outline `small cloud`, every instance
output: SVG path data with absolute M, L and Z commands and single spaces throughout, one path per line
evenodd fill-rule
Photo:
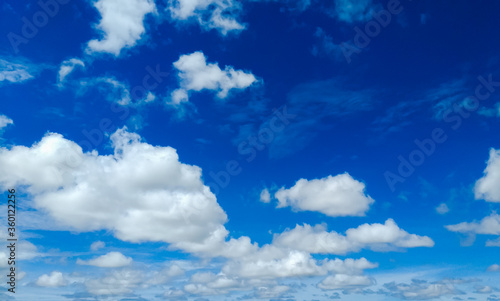
M 57 271 L 53 271 L 50 275 L 45 274 L 41 276 L 37 279 L 36 284 L 37 286 L 46 287 L 57 287 L 66 286 L 67 284 L 66 280 L 64 278 L 62 273 Z
M 247 73 L 241 70 L 235 70 L 232 66 L 227 66 L 222 70 L 217 63 L 207 63 L 205 55 L 200 51 L 189 54 L 180 56 L 179 60 L 173 63 L 174 67 L 178 72 L 178 75 L 180 87 L 171 93 L 171 104 L 176 105 L 188 101 L 190 92 L 193 91 L 198 92 L 204 90 L 211 90 L 217 92 L 216 96 L 220 99 L 226 99 L 231 90 L 242 90 L 247 88 L 257 82 L 257 78 L 251 73 Z
M 95 251 L 96 251 L 105 247 L 105 243 L 101 241 L 97 241 L 93 243 L 92 243 L 90 247 L 90 250 Z
M 500 265 L 496 264 L 494 264 L 490 266 L 487 268 L 488 273 L 489 272 L 495 272 L 500 271 Z
M 436 212 L 439 214 L 443 215 L 449 212 L 449 208 L 448 207 L 445 203 L 441 203 L 438 207 L 435 208 Z
M 265 189 L 263 189 L 260 195 L 260 201 L 264 203 L 269 203 L 271 199 L 270 193 L 269 192 L 267 188 Z
M 110 252 L 106 254 L 91 260 L 85 261 L 78 258 L 76 263 L 80 265 L 88 265 L 100 267 L 111 268 L 115 268 L 119 267 L 128 266 L 132 262 L 132 258 L 124 256 L 121 252 Z
M 13 120 L 4 115 L 0 115 L 0 131 L 4 128 L 11 124 L 13 124 Z
M 67 76 L 77 67 L 81 68 L 85 68 L 85 65 L 83 61 L 79 59 L 73 58 L 71 58 L 71 59 L 63 61 L 61 64 L 58 74 L 58 84 L 62 87 L 62 83 Z
M 131 48 L 137 44 L 145 32 L 144 21 L 146 15 L 156 12 L 156 6 L 153 0 L 131 0 L 121 1 L 99 0 L 92 2 L 93 6 L 97 9 L 101 17 L 100 22 L 94 26 L 103 36 L 99 39 L 94 39 L 88 42 L 86 51 L 89 53 L 107 53 L 118 57 L 124 48 Z

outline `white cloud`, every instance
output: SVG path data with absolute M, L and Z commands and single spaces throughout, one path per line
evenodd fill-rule
M 261 192 L 260 197 L 260 201 L 264 203 L 269 203 L 271 199 L 270 193 L 269 193 L 268 189 L 263 189 Z
M 241 70 L 236 70 L 230 66 L 226 66 L 224 70 L 219 67 L 217 63 L 207 63 L 203 52 L 195 52 L 190 54 L 180 56 L 179 60 L 173 63 L 174 67 L 178 70 L 178 75 L 180 88 L 172 92 L 171 97 L 171 103 L 176 104 L 188 101 L 190 91 L 194 91 L 198 92 L 204 90 L 211 90 L 217 92 L 218 99 L 223 99 L 227 97 L 230 90 L 237 89 L 241 90 L 248 87 L 257 81 L 256 77 L 250 73 L 246 73 Z
M 357 259 L 348 259 L 342 260 L 338 259 L 330 260 L 332 259 L 317 260 L 312 257 L 310 253 L 299 250 L 278 246 L 274 244 L 269 245 L 265 245 L 258 250 L 247 255 L 230 261 L 222 268 L 222 272 L 227 275 L 234 275 L 239 277 L 255 279 L 270 279 L 292 277 L 317 276 L 326 275 L 330 272 L 349 274 L 361 274 L 363 270 L 377 267 L 379 265 L 369 262 L 365 258 Z
M 384 288 L 388 290 L 388 294 L 394 297 L 407 300 L 425 300 L 432 299 L 432 300 L 440 298 L 441 296 L 452 295 L 458 295 L 463 293 L 455 288 L 453 284 L 445 281 L 435 282 L 430 283 L 426 281 L 413 279 L 410 284 L 402 283 L 397 283 L 393 282 L 384 284 Z
M 90 279 L 85 282 L 86 287 L 88 292 L 95 295 L 119 295 L 123 294 L 132 293 L 134 289 L 142 283 L 145 276 L 142 272 L 134 270 L 115 270 L 106 276 L 102 278 L 94 279 Z
M 29 72 L 29 66 L 18 63 L 9 62 L 0 58 L 0 82 L 7 81 L 13 83 L 22 82 L 34 78 Z
M 239 32 L 245 28 L 245 26 L 237 21 L 237 18 L 241 10 L 241 5 L 238 1 L 232 0 L 173 0 L 168 2 L 172 20 L 181 21 L 194 20 L 198 22 L 204 30 L 216 29 L 225 36 L 228 32 Z
M 335 274 L 337 275 L 329 276 L 320 283 L 318 285 L 319 288 L 327 290 L 344 289 L 362 288 L 368 286 L 372 285 L 376 282 L 373 279 L 366 276 L 360 275 L 355 275 Z
M 14 124 L 12 119 L 11 119 L 4 115 L 0 115 L 0 131 L 4 128 L 11 124 Z
M 497 184 L 500 183 L 500 150 L 496 150 L 492 148 L 490 151 L 490 156 L 487 165 L 486 169 L 484 171 L 484 176 L 477 181 L 474 188 L 475 194 L 475 199 L 483 199 L 489 202 L 500 202 L 500 185 Z
M 100 12 L 101 19 L 95 27 L 102 33 L 102 38 L 89 41 L 87 47 L 87 52 L 103 52 L 112 54 L 118 56 L 123 48 L 128 48 L 133 47 L 145 32 L 144 23 L 145 16 L 150 13 L 156 12 L 156 7 L 154 1 L 150 0 L 99 0 L 93 3 L 94 7 Z
M 1 251 L 3 252 L 0 252 L 0 268 L 5 268 L 9 267 L 8 262 L 9 255 L 5 252 Z
M 198 272 L 191 276 L 190 283 L 184 286 L 184 290 L 190 294 L 203 295 L 207 296 L 210 295 L 217 295 L 228 294 L 231 290 L 245 289 L 249 289 L 249 287 L 244 288 L 244 281 L 221 274 L 216 275 L 216 274 L 209 272 Z
M 384 225 L 376 223 L 372 224 L 363 224 L 356 228 L 347 230 L 346 235 L 348 238 L 363 244 L 392 244 L 395 246 L 404 248 L 423 247 L 430 247 L 434 246 L 434 242 L 428 236 L 420 236 L 413 234 L 411 234 L 399 228 L 393 219 L 387 219 Z
M 487 268 L 488 273 L 489 272 L 495 272 L 500 271 L 500 265 L 496 264 L 494 264 L 490 266 Z
M 96 241 L 91 244 L 90 249 L 92 251 L 96 251 L 105 247 L 105 243 L 101 241 Z
M 76 264 L 83 265 L 88 265 L 100 267 L 110 268 L 114 268 L 127 266 L 132 263 L 132 258 L 124 256 L 121 252 L 110 252 L 94 259 L 85 261 L 78 258 Z
M 497 238 L 493 240 L 487 240 L 485 246 L 490 247 L 500 247 L 500 237 Z
M 61 85 L 64 80 L 76 67 L 85 68 L 85 65 L 83 61 L 79 59 L 73 58 L 71 58 L 71 59 L 63 61 L 61 64 L 58 74 L 58 81 Z
M 435 243 L 428 237 L 411 234 L 399 228 L 392 219 L 388 219 L 384 224 L 363 224 L 356 228 L 347 229 L 345 236 L 334 231 L 330 232 L 326 232 L 326 227 L 322 225 L 316 225 L 314 228 L 307 224 L 303 226 L 297 225 L 294 229 L 286 231 L 280 234 L 276 234 L 273 239 L 273 245 L 292 248 L 310 253 L 335 254 L 343 255 L 350 252 L 357 252 L 364 248 L 370 248 L 376 250 L 386 250 L 394 248 L 432 247 Z
M 370 206 L 374 201 L 371 197 L 365 195 L 365 184 L 354 179 L 347 173 L 334 176 L 329 176 L 325 178 L 311 180 L 301 179 L 295 183 L 295 185 L 289 189 L 281 188 L 275 195 L 279 202 L 277 206 L 279 208 L 290 206 L 293 210 L 300 211 L 315 211 L 320 212 L 329 216 L 364 216 L 366 211 L 368 211 Z
M 256 288 L 255 292 L 255 296 L 260 299 L 272 299 L 281 297 L 282 295 L 290 290 L 290 287 L 285 285 L 275 285 L 277 286 L 267 287 L 260 287 Z
M 372 0 L 335 0 L 335 16 L 340 20 L 347 23 L 362 22 L 367 21 L 371 19 L 375 8 Z
M 479 222 L 463 222 L 458 224 L 445 226 L 449 231 L 462 233 L 477 234 L 496 235 L 500 235 L 500 217 L 497 213 L 493 213 L 489 216 L 485 217 Z
M 442 203 L 437 207 L 435 209 L 437 213 L 442 215 L 447 213 L 449 212 L 449 208 L 448 207 L 445 203 Z
M 13 169 L 9 174 L 0 174 L 0 187 L 9 187 L 26 185 L 29 193 L 33 195 L 35 207 L 46 211 L 56 220 L 70 229 L 77 231 L 91 231 L 103 229 L 112 231 L 117 238 L 128 242 L 160 241 L 170 243 L 170 247 L 198 253 L 205 253 L 216 256 L 227 253 L 231 256 L 238 256 L 254 247 L 248 238 L 232 239 L 226 243 L 225 239 L 229 233 L 223 225 L 227 220 L 227 216 L 217 202 L 215 196 L 201 180 L 201 169 L 196 166 L 181 163 L 175 149 L 168 147 L 155 146 L 141 142 L 141 136 L 119 129 L 111 137 L 114 154 L 108 155 L 100 155 L 96 152 L 86 153 L 75 143 L 64 138 L 60 134 L 49 133 L 39 142 L 30 147 L 14 146 L 10 149 L 0 148 L 0 165 L 7 169 Z
M 62 273 L 57 271 L 53 271 L 50 275 L 45 274 L 39 277 L 36 281 L 36 285 L 44 287 L 57 287 L 66 286 L 67 282 L 64 278 Z

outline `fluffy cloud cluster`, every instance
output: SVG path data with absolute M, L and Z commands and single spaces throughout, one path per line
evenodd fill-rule
M 12 173 L 0 175 L 0 186 L 4 188 L 25 185 L 34 198 L 34 207 L 46 211 L 56 220 L 74 230 L 89 231 L 104 229 L 111 230 L 118 239 L 131 242 L 158 241 L 170 243 L 171 247 L 196 252 L 218 252 L 229 251 L 237 257 L 239 248 L 246 250 L 251 247 L 249 239 L 231 240 L 226 247 L 221 247 L 228 233 L 223 225 L 228 218 L 207 186 L 202 183 L 200 167 L 181 163 L 175 149 L 168 147 L 157 147 L 142 142 L 139 136 L 122 129 L 116 131 L 111 137 L 114 155 L 98 155 L 95 151 L 91 153 L 83 153 L 81 147 L 57 134 L 49 133 L 39 142 L 30 147 L 16 146 L 9 149 L 0 148 L 0 165 L 7 169 L 12 169 Z
M 315 259 L 313 253 L 342 254 L 364 248 L 386 250 L 390 247 L 405 248 L 434 245 L 430 238 L 411 234 L 401 229 L 390 219 L 383 224 L 366 224 L 346 231 L 345 235 L 327 231 L 324 227 L 303 225 L 276 235 L 271 243 L 260 247 L 248 237 L 228 238 L 230 232 L 224 227 L 227 217 L 214 196 L 202 181 L 200 168 L 180 162 L 176 150 L 170 147 L 154 146 L 142 141 L 140 136 L 123 129 L 116 130 L 110 137 L 113 154 L 99 155 L 96 151 L 84 153 L 78 145 L 58 134 L 49 133 L 31 147 L 21 146 L 0 149 L 0 165 L 12 171 L 7 175 L 0 175 L 0 187 L 23 187 L 30 195 L 36 209 L 46 212 L 67 229 L 78 231 L 108 230 L 121 240 L 135 243 L 148 241 L 169 243 L 169 248 L 183 251 L 205 258 L 225 257 L 219 274 L 197 274 L 183 287 L 183 291 L 171 290 L 169 295 L 218 295 L 234 291 L 253 290 L 256 297 L 272 298 L 285 295 L 291 288 L 281 284 L 277 280 L 293 277 L 326 277 L 317 285 L 322 289 L 357 289 L 373 284 L 372 279 L 364 275 L 364 270 L 379 266 L 365 259 Z M 131 293 L 137 288 L 163 284 L 172 277 L 184 274 L 184 270 L 176 266 L 162 271 L 153 272 L 146 284 L 143 273 L 125 268 L 113 270 L 102 278 L 83 281 L 89 293 L 96 295 L 117 295 Z M 319 187 L 352 199 L 374 202 L 364 194 L 364 185 L 346 174 L 319 180 Z M 78 264 L 109 268 L 127 267 L 133 260 L 118 252 L 110 252 L 104 255 L 88 260 L 77 259 Z M 67 284 L 62 274 L 53 273 L 39 278 L 39 285 L 58 286 Z M 97 241 L 90 247 L 96 251 L 106 245 Z
M 500 202 L 500 150 L 491 149 L 490 151 L 489 158 L 486 169 L 484 171 L 484 176 L 476 182 L 474 190 L 476 199 L 483 199 L 489 202 Z
M 326 227 L 322 225 L 316 225 L 314 228 L 307 224 L 303 226 L 298 225 L 293 229 L 274 236 L 273 243 L 274 245 L 293 248 L 311 253 L 332 254 L 345 254 L 351 252 L 357 252 L 364 248 L 370 248 L 376 250 L 387 250 L 397 248 L 433 247 L 434 243 L 432 239 L 426 236 L 419 236 L 414 234 L 410 234 L 397 226 L 393 219 L 389 219 L 383 224 L 363 224 L 356 228 L 351 228 L 346 231 L 346 235 L 342 235 L 334 231 L 330 232 L 326 231 Z
M 238 32 L 244 29 L 246 27 L 236 20 L 240 12 L 241 8 L 240 2 L 232 0 L 175 0 L 169 2 L 169 6 L 168 8 L 171 14 L 171 19 L 179 21 L 196 20 L 205 30 L 215 29 L 225 35 L 229 32 Z
M 0 59 L 0 82 L 7 81 L 13 83 L 22 82 L 34 78 L 29 72 L 29 67 L 25 65 L 17 63 L 10 62 L 2 59 Z
M 279 208 L 291 206 L 293 210 L 300 211 L 315 211 L 320 212 L 329 216 L 364 216 L 366 211 L 368 211 L 370 206 L 375 200 L 365 194 L 365 184 L 354 179 L 347 173 L 334 176 L 329 176 L 325 178 L 311 180 L 301 179 L 296 182 L 294 186 L 288 189 L 282 188 L 276 192 L 275 197 L 279 202 L 277 207 Z
M 217 97 L 223 99 L 227 97 L 230 90 L 235 89 L 245 89 L 257 81 L 256 77 L 250 73 L 246 73 L 241 70 L 236 70 L 230 66 L 226 66 L 224 70 L 219 67 L 217 63 L 207 63 L 203 52 L 194 52 L 194 53 L 180 56 L 179 60 L 173 63 L 174 67 L 178 70 L 178 75 L 180 88 L 173 91 L 171 97 L 172 104 L 177 104 L 188 101 L 190 91 L 194 91 L 198 92 L 204 90 L 211 90 L 217 92 Z
M 82 60 L 74 58 L 71 58 L 71 59 L 63 61 L 58 72 L 58 82 L 61 86 L 65 78 L 76 68 L 84 68 L 85 66 L 84 62 Z
M 132 293 L 135 288 L 142 284 L 145 277 L 144 273 L 134 270 L 128 270 L 115 270 L 110 273 L 102 278 L 94 279 L 90 279 L 85 282 L 86 287 L 88 292 L 94 295 L 101 295 L 105 296 L 110 295 L 120 295 L 125 294 Z
M 156 7 L 154 1 L 150 0 L 99 0 L 93 3 L 93 4 L 102 17 L 96 27 L 102 34 L 102 38 L 89 41 L 87 47 L 87 52 L 100 52 L 109 53 L 118 56 L 123 48 L 128 48 L 133 47 L 145 32 L 144 21 L 145 16 L 150 13 L 156 12 Z
M 227 275 L 232 275 L 245 278 L 260 279 L 271 279 L 293 277 L 316 276 L 322 276 L 330 273 L 353 274 L 361 274 L 364 269 L 369 269 L 377 267 L 377 264 L 372 263 L 363 258 L 355 260 L 351 259 L 342 260 L 338 259 L 332 260 L 328 259 L 322 260 L 317 260 L 312 257 L 310 253 L 292 248 L 271 244 L 263 246 L 255 252 L 250 253 L 243 257 L 230 261 L 222 268 L 222 272 Z

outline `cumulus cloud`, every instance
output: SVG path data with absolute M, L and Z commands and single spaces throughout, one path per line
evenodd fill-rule
M 490 266 L 487 268 L 488 273 L 489 272 L 495 272 L 500 271 L 500 265 L 496 264 L 494 264 Z
M 94 7 L 98 10 L 101 17 L 100 21 L 95 27 L 102 35 L 101 39 L 95 39 L 88 42 L 87 49 L 88 52 L 100 52 L 109 53 L 118 56 L 123 48 L 128 48 L 133 47 L 145 32 L 144 21 L 145 16 L 150 13 L 156 12 L 156 7 L 154 1 L 150 0 L 99 0 L 93 3 Z
M 346 230 L 346 237 L 363 244 L 393 244 L 398 247 L 408 248 L 419 247 L 430 247 L 434 246 L 434 242 L 428 236 L 420 236 L 413 234 L 411 234 L 399 228 L 393 219 L 389 219 L 383 224 L 363 224 L 356 228 Z
M 202 28 L 206 30 L 215 29 L 224 35 L 228 34 L 230 32 L 239 32 L 245 28 L 245 26 L 237 21 L 237 18 L 241 10 L 241 6 L 240 2 L 232 0 L 173 0 L 169 2 L 168 9 L 173 20 L 180 21 L 184 21 L 193 20 L 199 23 Z
M 319 283 L 318 287 L 325 290 L 346 289 L 362 288 L 368 286 L 375 284 L 375 280 L 367 276 L 361 275 L 353 275 L 337 274 L 332 276 L 329 276 Z
M 191 91 L 198 92 L 204 90 L 208 90 L 215 91 L 218 98 L 223 99 L 227 97 L 230 90 L 236 89 L 239 90 L 245 89 L 257 81 L 256 77 L 252 73 L 247 73 L 241 70 L 236 70 L 230 66 L 226 66 L 224 70 L 219 67 L 217 63 L 207 63 L 206 58 L 202 52 L 194 52 L 194 53 L 180 56 L 179 60 L 173 63 L 174 67 L 178 71 L 178 75 L 180 88 L 173 91 L 171 95 L 171 100 L 172 104 L 179 104 L 188 101 L 189 95 Z
M 356 228 L 351 228 L 346 231 L 346 235 L 342 235 L 334 231 L 330 232 L 326 231 L 326 227 L 322 225 L 317 225 L 313 227 L 307 224 L 303 226 L 297 225 L 294 229 L 286 231 L 280 234 L 275 234 L 273 241 L 274 245 L 293 248 L 311 253 L 332 254 L 336 254 L 343 255 L 350 252 L 357 252 L 364 248 L 370 248 L 376 250 L 387 250 L 391 248 L 401 248 L 430 247 L 434 246 L 433 240 L 426 236 L 419 236 L 414 234 L 410 234 L 397 226 L 393 219 L 389 219 L 383 224 L 363 224 Z
M 320 212 L 329 216 L 364 216 L 366 212 L 374 201 L 371 197 L 365 194 L 365 184 L 354 179 L 347 173 L 334 176 L 329 176 L 325 178 L 311 180 L 301 179 L 296 182 L 294 186 L 288 189 L 282 188 L 276 192 L 275 196 L 278 200 L 277 208 L 290 207 L 296 211 L 315 211 Z
M 63 61 L 61 64 L 58 74 L 58 81 L 61 86 L 63 81 L 64 82 L 65 78 L 76 68 L 85 68 L 85 65 L 83 61 L 79 59 L 73 58 L 71 58 L 71 59 Z
M 57 287 L 66 286 L 67 282 L 64 278 L 62 273 L 57 271 L 53 271 L 50 275 L 46 274 L 43 275 L 39 277 L 36 281 L 36 285 L 44 287 Z
M 490 151 L 489 158 L 486 169 L 484 171 L 484 176 L 476 182 L 474 190 L 476 199 L 483 199 L 489 202 L 500 202 L 500 185 L 497 183 L 500 183 L 500 150 L 491 149 Z
M 0 82 L 7 81 L 13 83 L 22 82 L 33 78 L 29 71 L 30 68 L 26 65 L 18 63 L 11 62 L 1 59 L 0 60 Z
M 4 115 L 0 115 L 0 131 L 6 127 L 11 124 L 14 124 L 12 119 L 11 119 Z
M 121 252 L 110 252 L 94 259 L 84 261 L 86 260 L 77 259 L 77 264 L 82 265 L 88 265 L 100 267 L 110 268 L 114 268 L 127 266 L 132 263 L 132 258 L 124 256 Z
M 343 260 L 337 259 L 331 259 L 317 260 L 312 257 L 310 253 L 303 251 L 270 244 L 272 245 L 265 245 L 256 251 L 250 253 L 243 257 L 227 262 L 222 269 L 222 272 L 227 275 L 234 275 L 239 277 L 257 279 L 271 279 L 291 277 L 318 276 L 326 275 L 330 273 L 357 274 L 361 274 L 364 269 L 369 269 L 377 267 L 378 265 L 370 262 L 364 258 L 358 259 L 347 259 Z
M 263 189 L 261 192 L 260 197 L 260 201 L 264 203 L 269 203 L 271 200 L 271 196 L 268 190 L 269 189 Z
M 493 212 L 490 216 L 484 217 L 481 221 L 477 222 L 463 222 L 458 224 L 445 226 L 449 231 L 470 234 L 477 234 L 496 235 L 500 235 L 500 216 Z
M 119 295 L 123 294 L 132 293 L 135 288 L 142 284 L 145 277 L 144 273 L 136 270 L 125 270 L 115 270 L 110 273 L 104 277 L 96 279 L 90 279 L 85 282 L 85 285 L 88 292 L 95 295 Z
M 232 256 L 239 256 L 253 247 L 248 238 L 235 239 L 225 242 L 228 232 L 223 225 L 227 220 L 227 216 L 217 202 L 215 196 L 201 180 L 201 169 L 196 166 L 181 163 L 176 150 L 170 147 L 155 146 L 142 142 L 140 135 L 128 132 L 124 127 L 110 136 L 115 154 L 100 155 L 96 152 L 83 153 L 81 147 L 58 134 L 49 133 L 39 142 L 30 147 L 14 146 L 9 149 L 0 147 L 0 165 L 8 169 L 12 169 L 12 173 L 0 175 L 0 186 L 4 188 L 25 185 L 29 193 L 33 195 L 34 206 L 47 212 L 56 220 L 70 229 L 77 231 L 91 231 L 105 229 L 113 232 L 118 239 L 131 242 L 156 241 L 170 243 L 172 248 L 182 249 L 191 252 L 205 252 L 216 255 L 226 252 Z

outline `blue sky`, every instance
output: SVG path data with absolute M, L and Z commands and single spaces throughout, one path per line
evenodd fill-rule
M 496 38 L 500 3 L 493 1 L 472 1 L 278 0 L 235 1 L 231 0 L 104 0 L 90 1 L 44 0 L 27 2 L 4 1 L 1 5 L 0 74 L 0 187 L 2 191 L 2 238 L 6 243 L 8 189 L 16 189 L 16 294 L 10 293 L 4 276 L 2 298 L 9 300 L 500 300 L 500 217 L 497 212 L 500 201 L 500 44 Z M 9 274 L 8 252 L 0 252 L 0 272 Z

